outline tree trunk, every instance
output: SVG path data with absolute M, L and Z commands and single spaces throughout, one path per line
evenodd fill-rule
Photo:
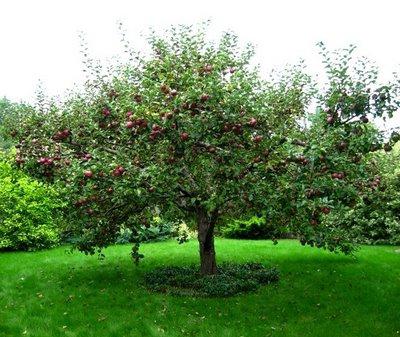
M 214 244 L 214 229 L 215 221 L 207 213 L 204 209 L 199 209 L 196 214 L 197 218 L 198 235 L 200 258 L 200 270 L 202 275 L 209 275 L 216 274 L 217 270 L 216 259 Z

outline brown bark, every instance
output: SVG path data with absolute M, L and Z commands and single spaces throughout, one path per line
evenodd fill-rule
M 203 209 L 198 209 L 196 214 L 197 218 L 198 235 L 200 258 L 200 270 L 202 275 L 209 275 L 216 274 L 217 270 L 215 249 L 214 246 L 214 231 L 215 219 L 207 214 L 207 212 Z

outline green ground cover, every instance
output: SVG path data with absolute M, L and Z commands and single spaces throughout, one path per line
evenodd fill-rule
M 329 253 L 321 250 L 301 246 L 295 241 L 283 240 L 276 247 L 269 241 L 256 241 L 217 239 L 216 244 L 218 262 L 258 262 L 279 267 L 281 279 L 277 284 L 266 285 L 255 292 L 227 298 L 201 298 L 179 297 L 149 292 L 140 283 L 145 272 L 164 265 L 189 265 L 197 262 L 198 256 L 196 240 L 180 246 L 173 241 L 143 244 L 142 250 L 146 257 L 138 267 L 134 266 L 129 256 L 130 245 L 113 246 L 105 250 L 106 259 L 100 260 L 95 256 L 86 256 L 77 252 L 72 254 L 67 252 L 67 247 L 32 253 L 0 253 L 0 337 L 27 336 L 43 337 L 70 336 L 84 337 L 159 336 L 282 336 L 373 337 L 400 336 L 400 253 L 395 252 L 400 248 L 386 246 L 370 247 L 364 246 L 353 257 Z

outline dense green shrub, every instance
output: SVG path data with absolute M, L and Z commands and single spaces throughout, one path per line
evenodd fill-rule
M 281 238 L 288 235 L 284 230 L 270 223 L 266 220 L 265 216 L 253 216 L 247 219 L 234 219 L 227 221 L 221 226 L 220 231 L 221 235 L 225 237 L 231 238 L 244 239 L 272 239 Z
M 262 285 L 268 284 L 279 280 L 279 271 L 275 268 L 268 268 L 258 263 L 249 263 L 245 264 L 223 264 L 218 267 L 217 274 L 204 276 L 201 275 L 198 266 L 176 267 L 165 267 L 156 269 L 146 274 L 144 280 L 146 286 L 151 290 L 159 292 L 165 292 L 177 295 L 185 295 L 205 297 L 224 297 L 231 296 L 236 294 L 255 290 Z
M 0 250 L 33 250 L 51 247 L 57 244 L 59 240 L 57 225 L 58 214 L 61 204 L 54 189 L 29 177 L 24 175 L 15 168 L 2 156 L 0 159 Z

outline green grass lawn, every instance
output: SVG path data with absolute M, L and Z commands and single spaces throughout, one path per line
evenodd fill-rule
M 400 254 L 394 251 L 399 247 L 364 247 L 353 257 L 334 254 L 308 247 L 303 247 L 294 241 L 282 241 L 275 247 L 270 241 L 244 241 L 217 239 L 217 260 L 238 262 L 255 261 L 278 266 L 281 272 L 281 279 L 279 283 L 261 288 L 256 292 L 223 299 L 197 299 L 150 293 L 139 284 L 142 273 L 157 266 L 168 265 L 183 265 L 197 262 L 197 244 L 194 240 L 181 246 L 172 241 L 142 245 L 142 250 L 146 256 L 138 268 L 134 266 L 129 256 L 130 246 L 115 246 L 105 250 L 106 258 L 102 261 L 95 256 L 90 257 L 79 253 L 70 254 L 65 247 L 34 253 L 0 253 L 0 337 L 25 336 L 45 337 L 66 336 L 105 336 L 109 337 L 142 336 L 297 336 L 340 337 L 344 336 L 371 337 L 400 336 Z

